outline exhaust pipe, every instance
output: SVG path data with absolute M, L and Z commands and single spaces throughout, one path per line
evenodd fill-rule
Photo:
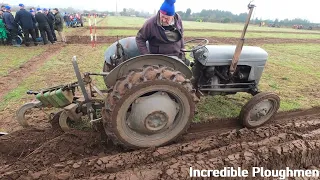
M 230 71 L 230 77 L 232 78 L 233 75 L 237 67 L 237 66 L 240 56 L 244 43 L 245 39 L 244 39 L 248 26 L 250 22 L 251 17 L 254 7 L 256 7 L 255 5 L 251 4 L 252 0 L 248 5 L 249 10 L 250 10 L 246 21 L 245 24 L 244 28 L 242 32 L 241 38 L 238 43 L 236 47 L 234 55 L 232 61 L 229 71 Z

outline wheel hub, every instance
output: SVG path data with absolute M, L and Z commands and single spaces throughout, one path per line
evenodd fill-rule
M 154 131 L 160 130 L 161 129 L 167 124 L 168 120 L 168 116 L 165 112 L 159 111 L 157 112 L 155 112 L 148 115 L 145 121 L 146 123 L 145 125 L 147 129 Z
M 157 133 L 162 130 L 170 126 L 173 122 L 178 112 L 179 108 L 178 104 L 169 97 L 167 93 L 162 92 L 158 92 L 154 94 L 149 96 L 143 97 L 138 98 L 132 105 L 131 112 L 127 120 L 127 125 L 133 130 L 139 133 L 145 134 L 149 135 Z
M 266 116 L 272 107 L 272 103 L 270 101 L 266 100 L 264 101 L 263 101 L 259 103 L 253 108 L 251 113 L 252 121 L 258 121 L 265 116 Z

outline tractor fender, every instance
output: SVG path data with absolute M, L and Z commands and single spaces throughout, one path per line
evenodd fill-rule
M 136 43 L 136 37 L 128 37 L 120 39 L 119 38 L 119 42 L 123 47 L 125 53 L 128 57 L 129 59 L 134 57 L 139 56 L 141 55 L 138 49 L 138 47 Z M 115 54 L 116 54 L 117 48 L 117 43 L 118 43 L 117 41 L 115 42 L 107 48 L 104 55 L 104 59 L 106 64 L 111 64 L 111 62 L 110 58 Z M 147 40 L 146 44 L 148 51 L 149 49 L 149 44 Z
M 162 55 L 156 54 L 146 54 L 148 55 L 143 55 L 135 57 L 132 58 L 120 64 L 111 71 L 110 72 L 105 79 L 105 82 L 108 87 L 112 87 L 116 82 L 118 79 L 124 76 L 130 72 L 130 70 L 135 69 L 143 68 L 143 66 L 148 65 L 158 65 L 170 67 L 181 72 L 182 73 L 187 77 L 185 78 L 191 79 L 192 75 L 192 71 L 185 64 L 183 61 L 173 56 Z

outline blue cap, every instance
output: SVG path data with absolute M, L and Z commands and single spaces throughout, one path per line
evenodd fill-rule
M 43 11 L 49 11 L 45 8 L 43 8 Z
M 11 8 L 11 7 L 7 5 L 6 7 L 5 5 L 6 10 L 10 10 Z
M 175 0 L 165 0 L 160 8 L 161 13 L 162 13 L 169 16 L 173 16 L 175 13 L 175 8 L 174 3 L 177 1 Z
M 33 10 L 28 11 L 31 12 L 31 13 L 35 11 Z
M 19 4 L 20 7 L 24 7 L 24 4 Z
M 41 9 L 42 8 L 37 8 L 37 11 L 40 11 Z

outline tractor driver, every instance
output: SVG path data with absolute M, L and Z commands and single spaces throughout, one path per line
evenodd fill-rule
M 183 29 L 181 17 L 175 11 L 174 2 L 175 4 L 176 0 L 165 0 L 159 10 L 157 14 L 146 21 L 142 27 L 138 32 L 136 38 L 136 42 L 141 55 L 148 54 L 162 54 L 170 56 L 175 56 L 184 61 L 189 66 L 189 61 L 185 59 L 185 55 L 182 51 L 184 48 Z M 149 52 L 147 48 L 146 41 L 150 42 L 149 43 Z

